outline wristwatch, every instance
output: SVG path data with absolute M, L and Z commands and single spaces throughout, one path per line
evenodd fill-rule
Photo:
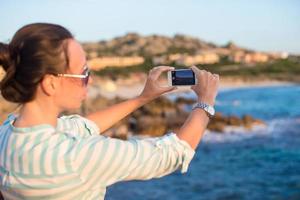
M 215 111 L 214 107 L 202 102 L 197 102 L 199 103 L 194 104 L 192 110 L 196 109 L 197 108 L 203 109 L 207 114 L 209 118 L 211 118 L 215 115 Z

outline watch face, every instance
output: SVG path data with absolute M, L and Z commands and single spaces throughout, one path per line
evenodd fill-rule
M 215 111 L 213 107 L 209 106 L 208 109 L 208 113 L 209 111 L 210 115 L 214 115 L 215 113 Z

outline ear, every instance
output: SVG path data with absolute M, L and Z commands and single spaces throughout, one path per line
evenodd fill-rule
M 57 77 L 56 77 L 53 75 L 47 75 L 49 74 L 45 75 L 42 81 L 41 82 L 41 88 L 44 92 L 46 95 L 51 96 L 55 94 L 57 90 L 59 85 Z

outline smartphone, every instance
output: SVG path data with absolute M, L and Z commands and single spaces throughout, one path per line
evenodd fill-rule
M 168 84 L 171 86 L 186 86 L 193 85 L 197 84 L 197 80 L 194 73 L 191 69 L 178 69 L 176 70 L 168 71 Z

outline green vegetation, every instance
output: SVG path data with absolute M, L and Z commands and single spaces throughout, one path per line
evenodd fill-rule
M 213 73 L 217 73 L 223 76 L 230 76 L 246 78 L 266 78 L 287 81 L 293 81 L 300 82 L 300 62 L 287 59 L 278 60 L 267 63 L 254 64 L 250 65 L 233 63 L 229 61 L 225 58 L 222 58 L 220 63 L 209 65 L 198 65 L 199 68 L 207 70 Z M 95 71 L 96 75 L 104 76 L 108 76 L 112 78 L 123 77 L 127 77 L 130 73 L 135 72 L 141 72 L 148 73 L 153 66 L 152 62 L 150 58 L 146 58 L 144 63 L 140 65 L 126 67 L 124 68 L 108 67 L 99 71 Z M 184 68 L 186 67 L 178 66 L 171 62 L 170 66 L 174 66 L 176 68 Z
M 167 52 L 169 53 L 167 54 L 175 54 L 177 53 L 182 54 L 186 53 L 190 55 L 194 55 L 196 53 L 196 49 L 190 49 L 182 47 L 170 46 L 172 47 L 169 47 Z
M 266 63 L 262 63 L 254 65 L 247 65 L 241 64 L 237 65 L 221 66 L 210 68 L 212 72 L 222 74 L 220 75 L 227 76 L 238 76 L 246 78 L 259 78 L 259 77 L 279 80 L 300 82 L 300 63 L 286 59 L 280 59 L 282 60 L 277 60 L 272 62 Z

